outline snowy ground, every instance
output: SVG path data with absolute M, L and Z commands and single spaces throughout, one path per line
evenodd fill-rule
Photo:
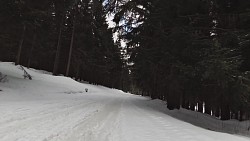
M 176 119 L 168 115 L 161 110 L 156 110 L 155 102 L 143 97 L 127 94 L 120 91 L 99 86 L 95 86 L 87 84 L 81 84 L 65 77 L 56 77 L 33 70 L 27 70 L 33 76 L 33 80 L 23 79 L 23 72 L 15 66 L 10 63 L 0 63 L 0 72 L 8 76 L 8 81 L 4 83 L 0 83 L 0 108 L 0 141 L 249 141 L 250 138 L 207 130 Z M 85 92 L 85 88 L 89 88 L 89 92 Z

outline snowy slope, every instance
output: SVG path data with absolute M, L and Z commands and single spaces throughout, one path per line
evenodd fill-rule
M 224 132 L 234 134 L 242 135 L 250 137 L 250 122 L 249 120 L 245 121 L 239 121 L 234 119 L 230 120 L 223 121 L 218 119 L 218 118 L 210 116 L 211 115 L 204 114 L 197 112 L 185 109 L 175 110 L 170 111 L 164 106 L 165 102 L 160 100 L 153 100 L 149 102 L 151 103 L 150 106 L 157 110 L 160 110 L 164 113 L 169 115 L 173 117 L 192 124 L 207 129 L 215 131 Z
M 176 119 L 166 114 L 160 110 L 155 109 L 155 103 L 146 98 L 124 93 L 118 90 L 110 89 L 105 87 L 79 83 L 69 78 L 58 76 L 53 76 L 31 69 L 27 71 L 33 76 L 33 80 L 23 79 L 23 72 L 18 67 L 8 63 L 0 63 L 0 72 L 8 76 L 8 81 L 0 84 L 0 100 L 0 141 L 202 141 L 249 141 L 250 138 L 223 133 L 215 132 L 194 126 L 190 124 Z M 85 88 L 89 88 L 89 92 L 85 92 Z

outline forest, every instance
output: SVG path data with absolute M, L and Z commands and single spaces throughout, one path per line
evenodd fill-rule
M 94 84 L 100 84 L 110 87 L 121 88 L 123 73 L 125 71 L 124 64 L 120 51 L 120 44 L 114 44 L 113 38 L 112 29 L 108 29 L 108 25 L 106 21 L 106 12 L 100 0 L 89 1 L 63 0 L 1 0 L 0 5 L 0 21 L 1 25 L 0 34 L 0 57 L 1 61 L 9 61 L 29 67 L 50 71 L 55 75 L 63 75 L 73 77 L 77 80 L 84 80 Z
M 33 68 L 50 71 L 55 75 L 65 75 L 80 81 L 84 80 L 92 84 L 96 84 L 118 89 L 145 96 L 166 101 L 168 110 L 183 108 L 211 115 L 222 120 L 236 119 L 240 121 L 250 119 L 250 0 L 244 0 L 41 0 L 0 0 L 0 61 L 11 62 Z M 113 16 L 113 22 L 117 23 L 114 27 L 108 29 L 107 16 Z M 118 38 L 114 41 L 113 33 L 118 33 Z M 120 46 L 122 41 L 127 43 L 125 47 Z

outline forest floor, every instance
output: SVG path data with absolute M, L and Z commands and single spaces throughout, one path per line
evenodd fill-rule
M 153 101 L 148 98 L 129 94 L 115 89 L 110 89 L 105 87 L 79 83 L 69 78 L 58 76 L 53 76 L 46 72 L 32 69 L 27 69 L 28 73 L 34 78 L 31 80 L 23 79 L 23 71 L 17 66 L 15 66 L 11 63 L 0 63 L 0 72 L 7 76 L 6 82 L 0 82 L 0 117 L 0 141 L 249 141 L 250 138 L 242 136 L 225 133 L 217 132 L 198 127 L 186 122 L 177 119 L 165 112 L 156 106 L 166 107 L 158 101 Z M 87 87 L 88 92 L 84 91 Z

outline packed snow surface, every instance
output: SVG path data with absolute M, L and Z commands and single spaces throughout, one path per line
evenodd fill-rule
M 162 112 L 162 110 L 157 110 L 150 99 L 125 93 L 121 91 L 100 86 L 79 83 L 69 78 L 58 76 L 52 76 L 41 71 L 30 69 L 26 70 L 33 76 L 33 80 L 23 79 L 23 72 L 19 67 L 9 63 L 0 63 L 0 72 L 7 76 L 7 82 L 0 82 L 0 111 L 0 141 L 249 141 L 250 138 L 207 130 L 176 119 Z M 87 87 L 88 92 L 84 92 Z

